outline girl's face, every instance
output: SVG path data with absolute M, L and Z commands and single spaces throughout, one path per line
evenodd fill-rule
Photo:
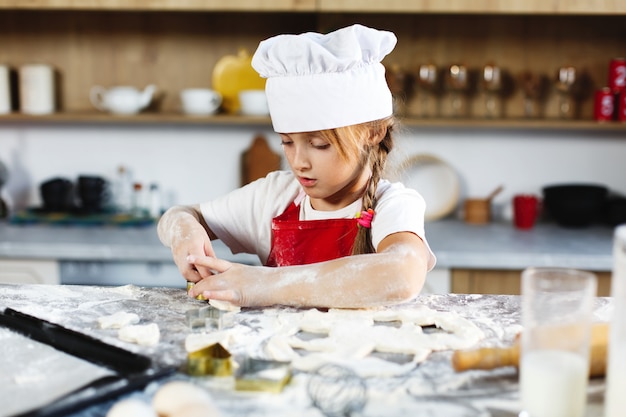
M 313 208 L 317 210 L 335 210 L 345 207 L 361 197 L 371 172 L 364 160 L 353 160 L 347 161 L 340 156 L 336 148 L 315 132 L 280 134 L 283 148 L 286 158 L 293 172 L 305 191 L 310 197 Z

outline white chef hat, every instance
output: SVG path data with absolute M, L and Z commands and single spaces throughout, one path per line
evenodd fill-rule
M 385 78 L 385 69 L 380 61 L 394 49 L 397 39 L 393 33 L 374 29 L 357 24 L 326 34 L 308 32 L 298 35 L 280 35 L 262 41 L 252 59 L 252 66 L 262 77 L 267 78 L 266 87 L 267 99 L 274 130 L 283 133 L 314 131 L 347 126 L 380 119 L 392 115 L 392 96 Z

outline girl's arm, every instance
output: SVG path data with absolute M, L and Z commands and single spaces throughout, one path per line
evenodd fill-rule
M 198 205 L 192 206 L 176 206 L 167 210 L 160 219 L 157 228 L 158 236 L 163 244 L 171 248 L 173 258 L 181 273 L 187 281 L 196 282 L 207 276 L 212 274 L 211 269 L 198 265 L 191 265 L 187 260 L 188 255 L 202 257 L 208 256 L 216 257 L 210 241 L 216 238 L 204 220 Z
M 189 295 L 196 296 L 202 293 L 205 298 L 227 301 L 239 306 L 266 306 L 279 304 L 302 307 L 355 308 L 368 307 L 398 303 L 412 299 L 422 290 L 428 266 L 429 251 L 423 241 L 414 233 L 402 232 L 387 236 L 380 244 L 377 253 L 351 256 L 315 264 L 274 268 L 236 264 L 209 256 L 192 256 L 188 258 L 189 264 L 219 272 L 212 276 L 207 276 L 192 289 Z

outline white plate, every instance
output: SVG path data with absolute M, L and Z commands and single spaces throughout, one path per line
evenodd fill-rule
M 434 155 L 426 154 L 418 154 L 409 158 L 402 164 L 401 179 L 405 186 L 416 190 L 422 195 L 426 202 L 425 220 L 430 221 L 440 219 L 448 215 L 454 211 L 458 204 L 460 189 L 458 176 L 455 170 L 444 161 Z

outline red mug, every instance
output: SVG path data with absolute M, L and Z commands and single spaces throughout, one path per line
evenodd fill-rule
M 539 198 L 534 195 L 516 195 L 513 199 L 514 224 L 517 229 L 531 229 L 534 225 L 539 213 Z

